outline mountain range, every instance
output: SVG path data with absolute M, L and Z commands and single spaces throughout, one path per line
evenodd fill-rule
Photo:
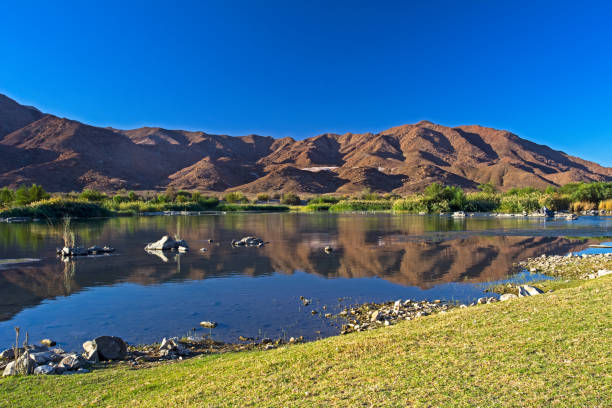
M 241 191 L 248 193 L 279 191 L 301 193 L 354 193 L 365 189 L 403 194 L 419 191 L 433 182 L 460 186 L 469 191 L 488 181 L 501 189 L 530 186 L 541 188 L 580 181 L 612 181 L 612 169 L 521 138 L 511 132 L 473 125 L 448 127 L 426 121 L 395 127 L 378 133 L 340 134 L 327 133 L 301 140 L 254 135 L 242 136 L 215 135 L 199 131 L 169 130 L 157 127 L 146 127 L 130 130 L 96 127 L 41 112 L 36 108 L 22 105 L 0 93 L 0 187 L 34 183 L 40 184 L 48 191 L 65 192 L 91 188 L 103 191 L 127 190 L 160 190 L 171 186 L 177 189 L 208 191 Z

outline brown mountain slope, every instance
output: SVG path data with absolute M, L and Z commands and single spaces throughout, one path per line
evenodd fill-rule
M 241 190 L 246 192 L 287 191 L 308 193 L 353 192 L 369 188 L 373 190 L 406 193 L 420 190 L 433 181 L 473 189 L 480 183 L 490 182 L 504 189 L 516 186 L 543 187 L 577 181 L 612 180 L 612 169 L 601 166 L 526 140 L 506 131 L 476 126 L 447 127 L 424 121 L 416 124 L 400 126 L 375 134 L 325 134 L 298 141 L 288 138 L 278 139 L 254 135 L 238 137 L 150 127 L 128 130 L 93 127 L 71 120 L 43 114 L 33 108 L 25 107 L 0 94 L 0 186 L 16 186 L 23 183 L 38 183 L 52 191 L 68 191 L 94 187 L 101 190 L 132 189 L 162 189 L 169 185 L 179 188 L 212 191 Z
M 32 107 L 21 105 L 4 95 L 0 94 L 0 140 L 7 134 L 23 127 L 41 118 L 44 114 Z

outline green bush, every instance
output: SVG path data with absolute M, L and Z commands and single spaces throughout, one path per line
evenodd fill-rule
M 343 200 L 329 207 L 329 212 L 340 212 L 363 211 L 386 211 L 391 210 L 393 204 L 389 201 L 376 201 L 354 200 Z
M 106 194 L 90 189 L 84 189 L 79 196 L 80 199 L 83 200 L 94 202 L 98 202 L 108 198 Z
M 243 193 L 239 192 L 230 192 L 224 196 L 224 201 L 231 204 L 238 203 L 248 203 L 249 201 L 245 195 Z
M 282 204 L 289 205 L 299 205 L 301 204 L 301 200 L 296 194 L 290 193 L 284 193 L 282 197 L 281 202 Z

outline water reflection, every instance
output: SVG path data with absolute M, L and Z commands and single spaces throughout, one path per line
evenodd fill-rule
M 0 270 L 0 347 L 11 344 L 14 325 L 27 329 L 33 338 L 53 337 L 66 349 L 78 349 L 83 341 L 99 334 L 119 335 L 132 343 L 159 341 L 162 336 L 183 335 L 202 320 L 214 320 L 220 323 L 213 334 L 220 340 L 235 341 L 239 334 L 251 337 L 304 336 L 309 339 L 338 333 L 335 323 L 319 314 L 311 316 L 310 309 L 325 306 L 332 313 L 344 306 L 337 299 L 343 296 L 349 302 L 380 301 L 399 298 L 468 300 L 482 295 L 482 287 L 473 283 L 506 279 L 516 260 L 548 253 L 576 252 L 586 248 L 590 241 L 581 237 L 610 235 L 612 218 L 582 217 L 575 222 L 520 219 L 473 218 L 460 219 L 393 215 L 271 214 L 229 214 L 192 217 L 140 217 L 105 219 L 72 223 L 79 246 L 111 245 L 118 250 L 112 254 L 64 261 L 56 257 L 55 248 L 62 245 L 62 225 L 34 224 L 0 224 L 0 259 L 39 258 L 39 262 L 4 265 Z M 186 254 L 144 252 L 145 243 L 157 240 L 166 232 L 189 241 L 192 251 Z M 246 235 L 259 236 L 271 243 L 262 248 L 231 248 L 230 241 Z M 310 308 L 304 308 L 299 298 L 301 294 L 314 300 Z M 327 244 L 335 249 L 330 255 L 322 251 Z

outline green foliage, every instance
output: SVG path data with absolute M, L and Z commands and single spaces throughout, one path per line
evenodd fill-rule
M 103 193 L 90 189 L 84 189 L 79 196 L 80 199 L 93 202 L 98 202 L 103 200 L 107 198 L 107 195 Z
M 386 211 L 391 210 L 392 204 L 390 201 L 381 200 L 381 201 L 353 200 L 343 200 L 329 207 L 329 212 L 340 212 L 363 211 Z
M 325 195 L 314 197 L 308 201 L 308 205 L 323 204 L 334 204 L 338 203 L 341 199 L 337 197 Z
M 224 201 L 231 204 L 238 203 L 248 203 L 249 201 L 247 197 L 241 192 L 230 192 L 224 196 Z
M 24 185 L 20 186 L 14 193 L 14 197 L 13 204 L 19 206 L 23 206 L 29 204 L 33 202 L 38 201 L 49 198 L 50 196 L 40 185 L 32 184 L 29 188 Z
M 281 202 L 282 204 L 289 205 L 300 205 L 301 203 L 301 199 L 296 194 L 290 193 L 284 193 L 282 197 Z
M 6 187 L 0 189 L 0 207 L 7 207 L 12 203 L 14 202 L 15 198 L 15 193 L 11 190 Z
M 268 194 L 265 193 L 261 193 L 257 195 L 256 200 L 261 202 L 265 202 L 269 201 L 270 197 Z
M 367 188 L 362 191 L 360 198 L 362 200 L 374 201 L 381 200 L 382 197 L 378 194 L 373 192 L 370 188 Z
M 0 217 L 22 217 L 43 218 L 56 219 L 68 217 L 86 218 L 89 217 L 106 217 L 113 214 L 105 208 L 97 204 L 86 201 L 70 200 L 55 198 L 53 199 L 39 201 L 27 206 L 13 208 L 4 212 L 0 213 Z
M 495 186 L 492 183 L 488 182 L 489 183 L 485 183 L 478 186 L 478 189 L 482 192 L 486 194 L 493 194 L 497 192 L 497 190 Z

